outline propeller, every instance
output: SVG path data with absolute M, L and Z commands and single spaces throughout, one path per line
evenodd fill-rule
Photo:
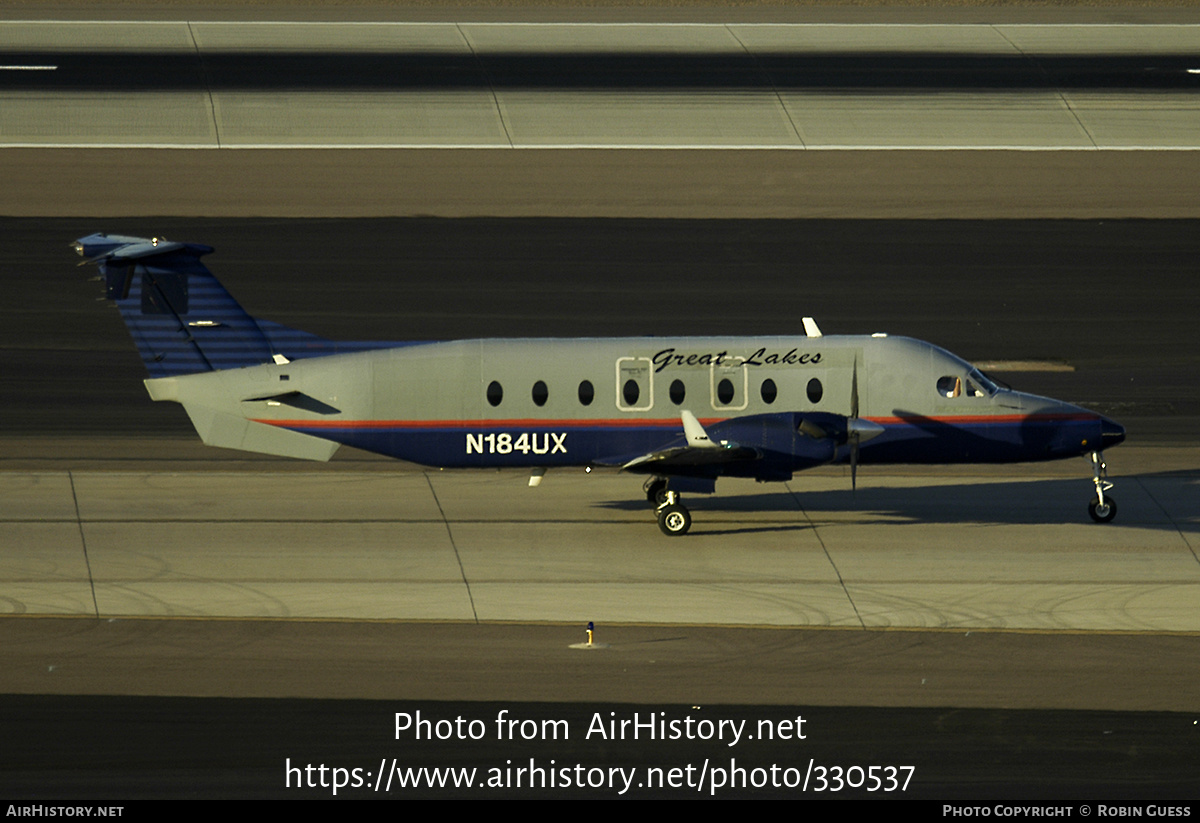
M 856 492 L 856 475 L 860 440 L 860 436 L 855 426 L 859 413 L 859 401 L 857 381 L 857 357 L 855 357 L 852 373 L 851 400 L 850 418 L 848 422 L 848 439 L 850 447 L 850 460 L 852 484 L 852 492 Z
M 840 425 L 832 422 L 828 430 L 819 422 L 822 417 L 831 417 L 840 415 L 813 414 L 817 421 L 806 416 L 801 418 L 796 430 L 801 434 L 814 439 L 833 438 L 835 442 L 835 460 L 843 443 L 849 447 L 849 453 L 851 472 L 852 490 L 856 492 L 857 480 L 857 468 L 861 443 L 868 441 L 885 432 L 884 427 L 873 421 L 859 418 L 860 403 L 857 374 L 857 354 L 852 369 L 850 405 L 849 414 L 844 417 L 844 430 L 839 431 Z M 844 432 L 845 441 L 841 440 Z

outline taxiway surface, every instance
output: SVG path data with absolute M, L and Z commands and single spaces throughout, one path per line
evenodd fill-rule
M 74 472 L 6 473 L 0 477 L 3 602 L 8 613 L 126 616 L 512 621 L 813 626 L 1200 632 L 1197 593 L 1200 589 L 1200 504 L 1196 475 L 1154 472 L 1160 449 L 1132 450 L 1111 465 L 1121 471 L 1119 524 L 1096 526 L 1083 513 L 1089 490 L 1080 463 L 1050 476 L 1023 469 L 965 475 L 928 472 L 905 476 L 878 468 L 851 494 L 844 474 L 811 473 L 778 488 L 726 480 L 712 499 L 689 498 L 696 524 L 686 540 L 659 535 L 636 480 L 553 471 L 540 489 L 528 490 L 524 473 L 407 472 L 243 473 Z M 1200 460 L 1200 450 L 1188 449 L 1183 459 Z

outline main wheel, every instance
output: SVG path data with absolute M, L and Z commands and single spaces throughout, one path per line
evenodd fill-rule
M 659 509 L 657 513 L 658 524 L 663 533 L 669 536 L 680 536 L 686 534 L 690 528 L 691 522 L 691 517 L 687 508 L 680 504 L 672 504 Z
M 648 501 L 657 507 L 666 501 L 667 481 L 662 478 L 657 478 L 646 484 L 644 487 Z
M 1089 503 L 1088 510 L 1090 516 L 1095 522 L 1102 523 L 1110 522 L 1115 516 L 1117 509 L 1117 505 L 1115 501 L 1112 497 L 1106 496 L 1102 506 L 1098 500 L 1093 500 Z

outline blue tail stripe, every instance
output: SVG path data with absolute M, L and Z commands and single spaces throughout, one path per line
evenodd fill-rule
M 212 251 L 212 247 L 127 236 L 96 234 L 75 241 L 79 254 L 97 261 L 107 284 L 107 294 L 115 302 L 152 377 L 163 377 L 270 363 L 275 353 L 293 359 L 394 347 L 413 343 L 367 342 L 334 342 L 308 333 L 250 317 L 199 259 Z

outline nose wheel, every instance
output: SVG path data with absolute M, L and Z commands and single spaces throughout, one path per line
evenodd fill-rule
M 681 536 L 687 533 L 691 525 L 691 515 L 687 508 L 679 501 L 679 493 L 667 490 L 665 494 L 665 500 L 656 510 L 657 521 L 661 531 L 668 536 Z
M 1091 456 L 1093 471 L 1093 481 L 1096 492 L 1095 499 L 1089 502 L 1088 509 L 1089 515 L 1093 521 L 1100 523 L 1106 523 L 1113 520 L 1117 511 L 1116 501 L 1105 493 L 1113 488 L 1113 484 L 1107 480 L 1107 467 L 1101 452 L 1092 452 Z

